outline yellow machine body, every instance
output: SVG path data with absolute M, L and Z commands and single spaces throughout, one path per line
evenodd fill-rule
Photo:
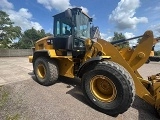
M 37 73 L 43 75 L 38 76 L 40 81 L 43 81 L 44 76 L 47 75 L 46 70 L 45 64 L 47 64 L 50 68 L 52 61 L 56 61 L 57 65 L 51 67 L 55 67 L 58 66 L 58 74 L 62 76 L 73 78 L 78 77 L 82 80 L 82 74 L 86 72 L 87 67 L 93 67 L 92 64 L 98 61 L 100 62 L 107 61 L 112 62 L 123 67 L 133 79 L 133 84 L 135 84 L 135 90 L 137 95 L 144 100 L 155 107 L 160 115 L 160 74 L 158 74 L 151 76 L 146 80 L 139 74 L 137 70 L 146 62 L 149 57 L 152 50 L 152 46 L 154 45 L 155 41 L 152 31 L 147 31 L 143 34 L 142 38 L 138 44 L 135 49 L 129 48 L 117 49 L 113 44 L 102 39 L 98 39 L 94 41 L 89 38 L 84 39 L 84 46 L 85 50 L 78 47 L 75 49 L 69 47 L 68 48 L 68 43 L 75 40 L 79 37 L 72 38 L 75 34 L 72 28 L 73 35 L 69 35 L 66 37 L 65 35 L 60 38 L 59 29 L 56 29 L 60 26 L 61 27 L 62 25 L 59 25 L 59 15 L 62 19 L 63 15 L 65 15 L 67 19 L 72 17 L 71 11 L 67 9 L 67 11 L 54 17 L 57 19 L 54 25 L 58 27 L 55 29 L 57 36 L 56 37 L 50 36 L 41 39 L 36 42 L 33 54 L 32 56 L 29 56 L 29 62 L 33 63 L 33 68 L 36 63 L 36 59 L 39 63 L 39 68 L 34 68 Z M 102 75 L 96 75 L 91 81 L 90 85 L 90 89 L 95 96 L 98 96 L 99 99 L 104 102 L 108 102 L 113 101 L 116 97 L 118 91 L 116 89 L 111 79 L 107 78 Z M 105 89 L 105 85 L 112 89 L 110 93 L 115 93 L 108 100 L 105 96 L 97 93 L 94 94 L 94 92 L 98 91 L 94 85 L 98 84 L 98 81 L 100 81 L 98 87 L 100 87 L 104 94 L 109 93 Z M 54 40 L 59 43 L 55 44 L 57 45 L 62 44 L 67 40 L 66 47 L 62 50 L 60 46 L 57 50 L 53 41 Z M 81 9 L 75 8 L 78 14 L 75 15 L 81 15 L 87 20 L 92 20 L 83 13 L 80 14 Z M 78 57 L 73 57 L 73 50 L 79 55 L 82 55 Z M 42 62 L 45 62 L 47 59 L 48 61 L 42 65 Z M 64 19 L 63 17 L 62 22 L 66 22 Z M 83 35 L 86 32 L 87 32 L 85 28 Z M 63 33 L 64 28 L 62 28 L 61 31 Z M 38 58 L 45 58 L 43 60 Z M 87 66 L 88 63 L 91 63 L 91 64 Z M 53 77 L 48 73 L 49 76 Z M 79 19 L 76 21 L 79 22 Z M 47 70 L 50 72 L 52 71 Z M 83 52 L 83 54 L 80 53 Z M 46 81 L 49 82 L 51 81 Z M 58 24 L 57 23 L 58 20 Z
M 96 55 L 96 51 L 94 51 L 94 48 L 97 48 L 97 50 L 102 52 L 103 53 L 102 58 L 112 61 L 113 61 L 123 66 L 131 75 L 134 81 L 136 90 L 136 94 L 141 98 L 143 99 L 152 105 L 155 105 L 158 109 L 160 108 L 159 103 L 160 99 L 160 95 L 159 91 L 160 87 L 160 80 L 154 79 L 150 79 L 150 81 L 143 79 L 138 72 L 137 69 L 141 67 L 145 62 L 150 54 L 150 52 L 152 48 L 154 37 L 153 38 L 153 33 L 151 31 L 147 31 L 143 36 L 142 40 L 141 41 L 135 50 L 128 48 L 121 49 L 121 51 L 119 51 L 110 43 L 104 40 L 100 39 L 96 40 L 98 41 L 93 44 L 91 50 L 87 51 L 84 58 L 81 62 L 85 62 L 86 61 L 94 56 L 93 51 Z M 72 78 L 74 78 L 74 68 L 73 70 L 74 64 L 74 59 L 70 56 L 57 56 L 53 46 L 47 44 L 47 39 L 48 37 L 38 40 L 35 47 L 35 51 L 40 51 L 38 52 L 46 51 L 50 58 L 56 59 L 59 61 L 60 75 Z M 90 46 L 89 40 L 86 40 L 86 50 L 87 50 L 87 46 Z M 29 61 L 33 63 L 33 57 L 35 56 L 29 56 Z M 151 85 L 153 86 L 149 87 L 147 87 Z M 62 51 L 58 51 L 56 52 L 60 52 Z

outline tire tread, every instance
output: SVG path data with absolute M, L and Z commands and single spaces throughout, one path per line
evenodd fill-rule
M 106 70 L 108 67 L 113 69 L 117 71 L 112 73 L 114 75 L 115 75 L 119 80 L 121 76 L 116 76 L 117 75 L 116 72 L 120 73 L 120 75 L 124 75 L 122 76 L 126 79 L 124 80 L 122 80 L 122 85 L 127 89 L 128 89 L 129 94 L 128 97 L 129 95 L 128 101 L 125 101 L 125 108 L 124 105 L 121 105 L 121 107 L 118 107 L 120 108 L 113 111 L 111 110 L 112 111 L 107 111 L 107 112 L 102 108 L 98 108 L 98 110 L 107 114 L 111 115 L 115 115 L 120 114 L 126 111 L 127 111 L 128 108 L 133 104 L 135 96 L 135 87 L 134 82 L 129 72 L 122 66 L 112 61 L 102 61 L 97 64 L 97 66 L 95 66 L 94 70 L 91 70 L 85 73 L 84 74 L 82 78 L 82 89 L 85 96 L 93 107 L 96 108 L 98 107 L 90 100 L 90 99 L 86 92 L 85 87 L 85 78 L 89 75 L 90 71 L 99 70 Z M 125 99 L 124 97 L 123 99 Z

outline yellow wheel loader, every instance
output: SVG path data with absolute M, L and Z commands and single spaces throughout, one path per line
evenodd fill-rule
M 135 98 L 135 94 L 153 106 L 154 106 L 158 113 L 160 114 L 160 83 L 159 74 L 150 76 L 148 80 L 143 79 L 141 75 L 138 73 L 137 69 L 141 67 L 145 63 L 148 58 L 152 48 L 154 38 L 152 31 L 147 31 L 141 36 L 142 38 L 139 44 L 135 49 L 127 48 L 123 49 L 119 51 L 114 45 L 118 42 L 122 42 L 127 40 L 120 40 L 116 42 L 108 42 L 102 39 L 96 39 L 92 40 L 90 36 L 90 24 L 93 20 L 79 8 L 72 8 L 54 16 L 54 36 L 49 36 L 41 39 L 36 42 L 35 46 L 35 50 L 33 56 L 29 56 L 29 60 L 33 65 L 34 72 L 38 82 L 42 85 L 47 86 L 54 84 L 58 80 L 59 76 L 63 76 L 73 78 L 78 76 L 81 80 L 82 90 L 84 95 L 90 104 L 96 109 L 100 111 L 109 115 L 117 115 L 122 113 L 126 111 L 132 104 Z

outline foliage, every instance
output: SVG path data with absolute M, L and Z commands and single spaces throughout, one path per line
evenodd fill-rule
M 2 108 L 6 103 L 8 99 L 9 93 L 5 91 L 2 91 L 2 86 L 0 86 L 0 108 Z
M 14 114 L 16 115 L 8 115 L 6 116 L 6 120 L 19 120 L 20 119 L 20 115 L 18 114 Z
M 36 41 L 46 36 L 49 36 L 53 34 L 48 33 L 44 33 L 46 32 L 42 29 L 43 30 L 37 30 L 33 28 L 29 29 L 25 31 L 23 32 L 25 33 L 21 33 L 21 27 L 17 26 L 14 26 L 14 22 L 11 21 L 8 14 L 5 12 L 1 10 L 0 11 L 0 48 L 10 48 L 10 47 L 18 49 L 18 48 L 25 49 L 33 47 Z M 19 41 L 15 43 L 12 41 L 14 40 L 16 39 Z
M 7 108 L 9 106 L 7 106 L 9 102 L 10 104 L 12 100 L 13 101 L 10 97 L 9 98 L 10 92 L 3 87 L 5 86 L 0 86 L 0 109 L 1 111 L 0 112 L 5 109 L 5 111 L 7 110 L 7 115 L 6 112 L 5 113 L 4 111 L 2 115 L 1 113 L 1 119 L 5 118 L 5 120 L 19 120 L 20 118 L 20 114 L 16 113 L 14 113 L 14 114 L 9 112 Z M 14 104 L 15 106 L 15 103 Z M 4 114 L 6 115 L 3 115 Z
M 155 56 L 160 56 L 160 51 L 155 51 Z
M 116 40 L 127 39 L 125 37 L 122 33 L 114 32 L 114 36 L 111 41 L 118 41 Z M 128 47 L 129 46 L 129 42 L 127 42 L 129 41 L 117 44 L 118 47 L 121 48 Z
M 14 26 L 14 22 L 11 21 L 8 14 L 5 14 L 7 13 L 1 10 L 0 11 L 0 47 L 3 48 L 8 48 L 10 43 L 12 43 L 12 41 L 18 37 L 22 36 L 21 35 L 21 28 L 18 26 Z
M 50 35 L 52 34 L 46 33 L 45 32 L 42 28 L 42 30 L 37 30 L 33 28 L 32 28 L 30 29 L 29 29 L 25 31 L 24 32 L 22 35 L 22 36 L 19 40 L 18 42 L 13 44 L 12 47 L 18 49 L 27 49 L 33 47 L 36 41 L 46 36 Z

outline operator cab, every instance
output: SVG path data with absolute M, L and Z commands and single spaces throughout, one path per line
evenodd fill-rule
M 54 38 L 53 43 L 54 47 L 56 50 L 60 50 L 64 51 L 65 49 L 68 53 L 69 51 L 71 52 L 73 57 L 77 57 L 85 54 L 85 46 L 84 41 L 88 38 L 90 38 L 90 23 L 92 22 L 92 18 L 91 18 L 83 12 L 81 8 L 75 8 L 71 9 L 68 9 L 65 11 L 61 13 L 54 16 Z M 65 52 L 63 55 L 67 55 Z

